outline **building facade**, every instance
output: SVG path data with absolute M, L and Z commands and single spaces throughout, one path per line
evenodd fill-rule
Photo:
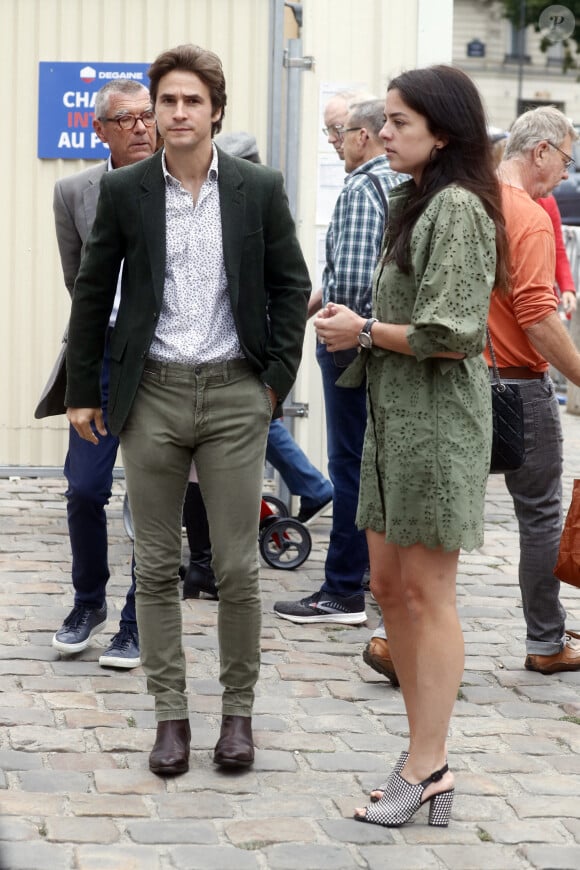
M 557 105 L 572 121 L 580 123 L 580 88 L 578 84 L 579 69 L 562 70 L 563 44 L 557 43 L 544 53 L 540 48 L 542 36 L 531 25 L 522 32 L 502 15 L 502 4 L 496 0 L 454 0 L 453 23 L 453 63 L 469 74 L 477 84 L 484 98 L 491 125 L 507 129 L 518 115 L 518 106 L 526 108 L 530 105 L 550 104 Z

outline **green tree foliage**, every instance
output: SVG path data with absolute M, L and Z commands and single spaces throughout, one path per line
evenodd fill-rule
M 540 30 L 538 22 L 542 11 L 552 5 L 560 5 L 569 9 L 575 16 L 576 26 L 570 38 L 563 41 L 564 52 L 563 57 L 563 71 L 579 67 L 580 45 L 580 0 L 564 0 L 558 3 L 550 2 L 543 0 L 525 0 L 524 4 L 521 0 L 501 0 L 504 10 L 504 16 L 510 20 L 516 28 L 520 26 L 522 10 L 524 8 L 526 26 L 533 25 L 538 33 Z M 552 44 L 545 37 L 541 40 L 540 47 L 545 53 Z

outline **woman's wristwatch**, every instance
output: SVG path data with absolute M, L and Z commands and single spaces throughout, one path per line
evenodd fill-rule
M 373 342 L 371 332 L 373 325 L 378 322 L 377 318 L 369 318 L 366 322 L 358 335 L 358 341 L 360 345 L 364 348 L 370 348 L 373 346 Z

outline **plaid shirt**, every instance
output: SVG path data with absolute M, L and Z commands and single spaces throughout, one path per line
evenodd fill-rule
M 372 306 L 372 278 L 381 248 L 385 221 L 381 199 L 371 179 L 361 171 L 370 171 L 379 178 L 386 197 L 391 189 L 406 180 L 408 176 L 393 172 L 389 167 L 386 157 L 381 155 L 367 161 L 347 176 L 344 187 L 336 203 L 326 237 L 326 264 L 322 279 L 323 305 L 330 301 L 345 305 L 362 316 L 370 318 Z

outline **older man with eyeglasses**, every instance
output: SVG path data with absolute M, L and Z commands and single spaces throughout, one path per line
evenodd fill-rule
M 339 92 L 331 97 L 324 107 L 324 124 L 322 131 L 336 151 L 339 158 L 344 161 L 344 152 L 343 147 L 348 115 L 351 105 L 374 99 L 373 95 L 361 90 L 345 90 Z
M 345 161 L 346 179 L 335 206 L 326 237 L 326 261 L 321 288 L 311 295 L 308 314 L 314 314 L 329 302 L 342 303 L 369 320 L 360 340 L 372 343 L 371 292 L 372 278 L 379 255 L 387 216 L 389 190 L 407 178 L 392 171 L 386 157 L 383 143 L 378 134 L 384 123 L 384 100 L 360 100 L 354 99 L 340 124 L 341 146 L 334 146 Z M 363 578 L 368 565 L 368 551 L 364 533 L 356 528 L 355 520 L 360 478 L 360 466 L 366 421 L 366 388 L 364 384 L 354 389 L 344 389 L 336 383 L 343 371 L 356 356 L 355 350 L 330 353 L 319 339 L 316 352 L 321 371 L 325 403 L 329 474 L 334 487 L 332 526 L 322 585 L 319 591 L 297 601 L 277 601 L 273 611 L 281 618 L 300 624 L 331 622 L 342 624 L 359 624 L 366 621 Z M 338 131 L 338 115 L 326 105 L 325 117 L 329 138 Z
M 519 580 L 527 629 L 525 668 L 548 675 L 564 671 L 580 671 L 580 635 L 565 627 L 566 613 L 559 599 L 559 582 L 554 575 L 562 527 L 562 482 L 563 442 L 558 402 L 548 371 L 550 363 L 576 385 L 580 385 L 580 355 L 560 319 L 553 287 L 555 271 L 555 238 L 550 218 L 535 200 L 546 197 L 560 181 L 565 180 L 573 162 L 570 152 L 576 133 L 568 119 L 555 107 L 540 107 L 523 114 L 514 122 L 498 172 L 502 188 L 502 208 L 506 224 L 511 264 L 511 288 L 495 288 L 491 302 L 488 324 L 502 381 L 518 384 L 524 404 L 525 461 L 520 469 L 505 473 L 506 485 L 513 499 L 519 526 L 520 550 Z M 488 366 L 492 360 L 486 350 Z
M 53 646 L 63 654 L 78 654 L 88 646 L 92 636 L 107 626 L 106 586 L 109 578 L 107 524 L 105 508 L 111 494 L 113 470 L 120 441 L 107 430 L 96 447 L 81 438 L 71 425 L 69 432 L 69 446 L 64 468 L 67 483 L 67 515 L 72 557 L 72 580 L 74 591 L 74 606 L 52 639 Z M 95 218 L 100 181 L 105 172 L 138 162 L 154 154 L 157 135 L 155 118 L 148 89 L 138 82 L 120 79 L 109 82 L 98 91 L 95 102 L 93 126 L 98 138 L 111 149 L 107 161 L 56 182 L 53 203 L 57 238 L 65 284 L 71 295 L 80 264 L 82 250 Z M 135 609 L 135 577 L 132 569 L 132 580 L 121 615 L 119 629 L 98 660 L 101 666 L 128 669 L 140 666 L 140 651 Z M 109 378 L 108 336 L 115 322 L 120 296 L 118 292 L 111 312 L 101 379 L 103 409 L 107 405 Z

